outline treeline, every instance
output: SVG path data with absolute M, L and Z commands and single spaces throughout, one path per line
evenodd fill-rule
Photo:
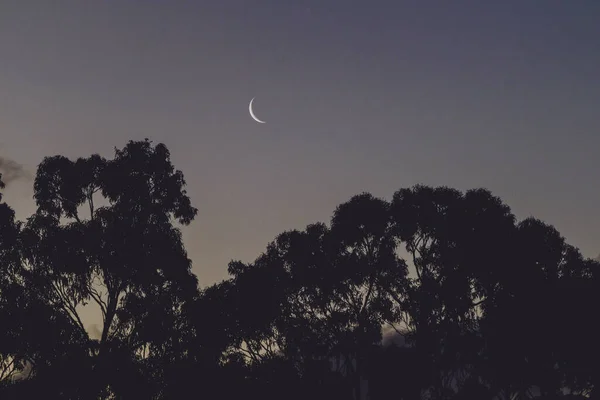
M 453 400 L 472 400 L 590 396 L 600 383 L 598 360 L 599 327 L 593 313 L 598 303 L 599 262 L 585 258 L 551 226 L 531 217 L 518 222 L 507 205 L 484 189 L 459 192 L 451 188 L 418 186 L 397 191 L 390 202 L 362 193 L 336 208 L 329 224 L 320 223 L 280 234 L 253 263 L 230 262 L 228 280 L 200 290 L 177 226 L 191 224 L 197 213 L 186 193 L 183 173 L 174 169 L 166 146 L 145 141 L 129 143 L 109 160 L 96 155 L 74 161 L 61 156 L 45 158 L 38 168 L 34 185 L 37 212 L 25 221 L 17 222 L 10 206 L 0 202 L 0 399 L 350 399 Z M 96 335 L 90 335 L 81 318 L 83 306 L 98 308 L 102 322 Z M 382 346 L 384 337 L 397 344 Z

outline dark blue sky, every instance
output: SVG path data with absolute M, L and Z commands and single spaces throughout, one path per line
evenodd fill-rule
M 107 156 L 130 139 L 150 138 L 168 144 L 176 164 L 187 176 L 190 194 L 201 213 L 193 226 L 186 230 L 187 246 L 203 285 L 223 278 L 230 258 L 252 261 L 279 232 L 329 218 L 335 206 L 363 190 L 389 199 L 396 189 L 419 183 L 460 188 L 487 187 L 506 201 L 520 219 L 532 215 L 550 222 L 589 257 L 600 252 L 599 120 L 600 88 L 600 3 L 596 0 L 560 1 L 414 1 L 154 0 L 4 0 L 0 6 L 0 153 L 32 168 L 46 155 L 60 154 L 75 157 L 97 152 Z M 10 186 L 5 196 L 23 218 L 33 211 L 30 181 Z M 247 112 L 247 104 L 255 96 L 255 113 L 268 124 L 253 123 Z

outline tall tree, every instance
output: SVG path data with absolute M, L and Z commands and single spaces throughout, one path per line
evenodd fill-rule
M 115 159 L 107 160 L 97 155 L 72 161 L 62 156 L 46 157 L 38 168 L 34 186 L 37 211 L 27 222 L 22 235 L 25 265 L 22 276 L 45 302 L 61 312 L 82 333 L 87 332 L 80 315 L 81 307 L 91 303 L 98 307 L 102 316 L 101 338 L 89 341 L 89 352 L 96 356 L 96 372 L 107 376 L 115 391 L 123 378 L 136 379 L 138 372 L 116 371 L 109 364 L 129 365 L 129 360 L 139 360 L 138 367 L 155 359 L 168 362 L 180 348 L 181 305 L 197 294 L 197 279 L 191 272 L 191 263 L 182 244 L 181 233 L 174 223 L 189 224 L 197 213 L 184 189 L 185 183 L 182 172 L 174 169 L 166 146 L 145 141 L 130 142 L 121 150 L 115 149 Z
M 600 333 L 589 315 L 582 315 L 581 304 L 593 304 L 599 300 L 594 293 L 596 284 L 593 277 L 599 270 L 598 262 L 583 258 L 578 250 L 568 244 L 555 228 L 534 218 L 528 218 L 518 223 L 514 252 L 519 256 L 514 258 L 513 263 L 519 270 L 514 279 L 503 281 L 504 293 L 487 309 L 481 327 L 486 339 L 486 355 L 489 365 L 497 366 L 488 372 L 488 380 L 508 396 L 512 393 L 526 393 L 533 385 L 546 397 L 559 395 L 564 388 L 576 393 L 586 393 L 592 388 L 590 379 L 593 375 L 589 356 L 598 354 L 597 341 L 590 339 Z
M 2 385 L 0 397 L 7 398 L 39 397 L 50 398 L 68 397 L 72 399 L 89 398 L 90 393 L 86 391 L 83 382 L 90 382 L 89 368 L 84 350 L 86 341 L 84 336 L 74 328 L 70 321 L 41 299 L 25 282 L 22 275 L 22 261 L 19 253 L 20 245 L 19 236 L 21 223 L 16 221 L 14 211 L 4 203 L 0 203 L 0 324 L 2 328 L 0 335 L 0 381 Z M 0 178 L 0 188 L 4 187 Z
M 404 292 L 407 282 L 407 265 L 396 253 L 396 244 L 390 217 L 390 203 L 366 193 L 352 197 L 348 202 L 342 204 L 335 210 L 331 223 L 331 232 L 340 253 L 336 256 L 341 286 L 337 287 L 335 301 L 342 306 L 351 327 L 350 352 L 344 355 L 354 359 L 354 367 L 355 393 L 360 393 L 362 385 L 361 381 L 367 374 L 363 367 L 373 346 L 381 343 L 382 325 L 395 322 L 398 316 L 393 314 L 391 293 L 398 295 Z
M 2 192 L 0 191 L 0 325 L 2 329 L 0 333 L 0 384 L 9 381 L 25 367 L 23 349 L 18 347 L 18 325 L 14 324 L 14 319 L 18 313 L 17 295 L 21 288 L 15 274 L 19 267 L 18 244 L 19 225 L 15 220 L 15 214 L 11 207 L 2 202 Z M 0 190 L 5 188 L 0 173 Z
M 331 360 L 336 360 L 338 372 L 346 376 L 346 386 L 356 391 L 360 390 L 361 365 L 371 346 L 380 342 L 382 324 L 392 320 L 390 292 L 398 292 L 406 273 L 406 265 L 395 253 L 395 242 L 390 230 L 389 203 L 365 193 L 354 197 L 335 210 L 330 228 L 323 224 L 311 224 L 303 231 L 290 231 L 282 233 L 253 264 L 230 263 L 230 272 L 234 277 L 230 291 L 237 299 L 237 319 L 240 332 L 238 348 L 250 363 L 272 362 L 274 357 L 280 357 L 296 365 L 295 369 L 303 377 L 305 386 L 310 376 L 326 376 Z
M 428 360 L 432 372 L 428 389 L 435 398 L 444 399 L 453 397 L 463 382 L 473 373 L 481 342 L 478 325 L 478 321 L 484 310 L 487 302 L 494 298 L 500 277 L 511 274 L 506 271 L 510 264 L 509 251 L 512 237 L 515 233 L 514 218 L 508 207 L 486 190 L 471 190 L 464 193 L 445 187 L 434 188 L 423 186 L 417 186 L 399 190 L 394 194 L 391 209 L 395 235 L 404 246 L 411 260 L 415 275 L 410 279 L 405 298 L 398 300 L 397 306 L 405 312 L 405 323 L 410 330 L 409 339 L 423 359 Z

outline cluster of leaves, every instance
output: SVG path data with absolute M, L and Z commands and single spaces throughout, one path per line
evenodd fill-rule
M 337 207 L 329 224 L 318 223 L 280 234 L 253 263 L 230 262 L 228 280 L 199 290 L 177 226 L 190 224 L 197 213 L 186 193 L 183 173 L 174 169 L 166 146 L 145 141 L 127 143 L 110 161 L 96 155 L 74 161 L 60 156 L 46 158 L 39 166 L 34 184 L 37 212 L 24 222 L 17 221 L 11 207 L 0 202 L 0 398 L 93 399 L 169 399 L 205 397 L 228 399 L 250 396 L 265 398 L 355 399 L 367 393 L 370 399 L 434 400 L 541 398 L 593 395 L 600 382 L 597 339 L 599 332 L 591 312 L 597 300 L 599 263 L 585 258 L 551 226 L 533 218 L 517 221 L 507 205 L 484 189 L 461 192 L 450 188 L 417 186 L 395 192 L 391 203 L 363 192 Z M 84 308 L 96 307 L 101 320 L 99 335 L 90 335 L 82 318 Z M 401 346 L 381 344 L 391 336 L 402 342 Z

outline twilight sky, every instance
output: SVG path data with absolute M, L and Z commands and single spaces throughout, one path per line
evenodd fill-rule
M 509 204 L 520 219 L 532 215 L 551 223 L 588 257 L 600 253 L 600 187 L 598 183 L 600 138 L 600 2 L 596 0 L 559 1 L 295 0 L 2 0 L 0 4 L 0 155 L 24 164 L 32 171 L 44 156 L 58 154 L 75 157 L 98 153 L 111 157 L 114 148 L 145 137 L 168 145 L 175 165 L 185 173 L 191 198 L 199 210 L 197 221 L 185 231 L 188 250 L 203 286 L 224 278 L 229 259 L 253 260 L 278 233 L 318 221 L 327 221 L 336 205 L 365 190 L 389 199 L 397 189 L 417 184 L 448 185 L 462 190 L 485 186 Z M 10 184 L 5 197 L 23 219 L 33 211 L 31 181 Z M 247 112 L 248 101 L 256 96 L 254 112 L 268 124 L 253 123 Z

